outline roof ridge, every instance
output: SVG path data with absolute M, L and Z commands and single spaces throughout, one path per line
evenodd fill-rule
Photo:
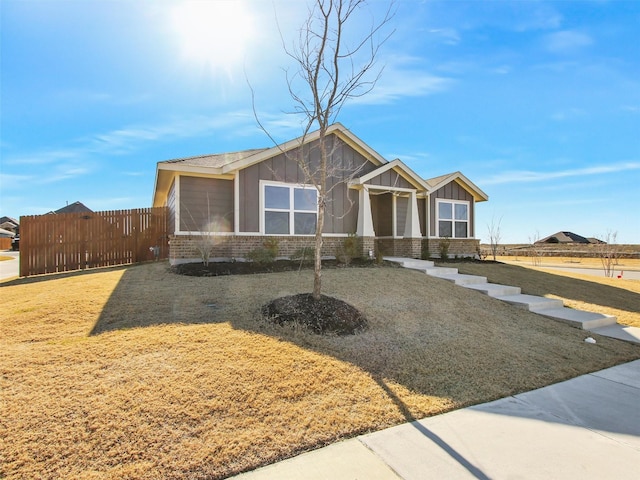
M 240 150 L 229 152 L 211 153 L 185 157 L 180 157 L 172 159 L 165 160 L 158 163 L 173 163 L 188 160 L 198 159 L 203 158 L 210 157 L 214 157 L 226 155 L 234 155 L 244 153 L 264 151 L 269 149 L 267 146 L 262 148 L 254 148 L 250 149 Z

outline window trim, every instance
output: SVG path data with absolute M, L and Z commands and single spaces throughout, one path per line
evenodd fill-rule
M 319 193 L 315 186 L 307 184 L 301 184 L 282 182 L 264 180 L 260 180 L 259 185 L 259 207 L 260 211 L 259 226 L 259 234 L 267 236 L 286 236 L 311 237 L 315 235 L 315 232 L 308 234 L 295 234 L 295 213 L 315 213 L 317 225 L 318 212 L 317 201 Z M 265 212 L 285 212 L 289 213 L 289 233 L 265 233 L 266 228 L 265 223 Z M 289 189 L 289 209 L 269 208 L 266 207 L 266 186 L 283 187 Z M 310 210 L 303 210 L 295 209 L 295 202 L 294 193 L 296 189 L 310 189 L 314 191 L 316 195 L 316 208 L 314 211 Z
M 451 221 L 452 235 L 447 238 L 454 239 L 467 239 L 474 238 L 470 235 L 471 225 L 471 201 L 456 200 L 443 198 L 436 198 L 435 215 L 435 220 L 436 238 L 445 238 L 440 235 L 440 220 L 439 207 L 441 203 L 445 203 L 452 204 L 452 219 L 444 219 L 441 221 Z M 455 204 L 461 204 L 467 206 L 467 220 L 457 220 L 455 217 Z M 467 235 L 464 237 L 455 236 L 455 222 L 465 222 L 467 225 Z

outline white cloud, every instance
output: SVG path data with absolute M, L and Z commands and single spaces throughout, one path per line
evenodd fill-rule
M 568 108 L 570 109 L 561 110 L 554 112 L 551 116 L 552 119 L 556 121 L 563 121 L 570 120 L 587 116 L 587 112 L 585 110 L 578 108 Z
M 461 42 L 461 38 L 457 30 L 450 28 L 439 28 L 437 29 L 430 29 L 429 33 L 437 37 L 443 43 L 447 45 L 457 45 Z
M 587 34 L 573 30 L 565 30 L 546 35 L 544 38 L 544 46 L 550 51 L 554 53 L 570 53 L 593 44 L 592 38 Z
M 131 125 L 104 133 L 99 133 L 70 141 L 77 146 L 73 147 L 34 151 L 11 156 L 7 155 L 4 160 L 7 165 L 35 165 L 58 164 L 60 168 L 65 168 L 61 165 L 80 164 L 90 157 L 119 155 L 132 152 L 141 148 L 145 143 L 182 138 L 189 138 L 202 136 L 216 130 L 230 127 L 254 124 L 253 115 L 249 112 L 230 112 L 212 117 L 198 115 L 176 119 L 163 123 L 144 125 Z M 57 176 L 64 177 L 79 171 L 75 168 L 67 168 L 67 173 Z
M 404 163 L 411 162 L 422 162 L 427 161 L 431 158 L 431 154 L 424 152 L 415 152 L 411 153 L 402 154 L 394 153 L 386 154 L 385 158 L 389 159 L 393 159 L 400 158 Z
M 525 170 L 521 171 L 511 171 L 498 174 L 478 181 L 480 185 L 494 185 L 512 183 L 542 182 L 565 178 L 626 172 L 629 171 L 640 170 L 640 162 L 622 162 L 603 165 L 599 165 L 578 169 L 571 169 L 559 171 L 544 171 L 546 172 Z
M 372 91 L 361 97 L 355 98 L 350 101 L 351 104 L 388 104 L 405 97 L 421 97 L 438 93 L 448 90 L 454 82 L 452 78 L 434 75 L 421 68 L 419 64 L 425 60 L 416 57 L 408 56 L 398 56 L 387 61 L 381 76 Z
M 621 107 L 621 110 L 635 114 L 636 114 L 640 113 L 640 106 L 638 105 L 625 105 Z
M 504 75 L 510 73 L 512 69 L 510 66 L 506 65 L 501 65 L 490 70 L 491 72 L 492 73 L 500 75 Z

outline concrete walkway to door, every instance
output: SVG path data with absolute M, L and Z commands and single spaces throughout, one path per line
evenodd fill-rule
M 616 317 L 609 315 L 567 308 L 561 300 L 531 295 L 522 294 L 519 286 L 511 286 L 489 283 L 486 277 L 470 275 L 459 274 L 457 269 L 446 267 L 435 267 L 434 262 L 400 257 L 384 257 L 385 260 L 397 263 L 406 268 L 421 271 L 428 275 L 445 280 L 466 288 L 475 290 L 512 305 L 517 308 L 521 308 L 549 318 L 567 323 L 579 328 L 601 335 L 636 343 L 640 343 L 640 328 L 621 325 L 617 323 Z

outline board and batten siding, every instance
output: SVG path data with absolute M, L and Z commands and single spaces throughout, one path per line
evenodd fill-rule
M 418 208 L 418 213 L 420 225 L 420 229 L 423 236 L 427 236 L 426 223 L 426 205 L 429 199 L 421 198 L 417 198 Z
M 412 185 L 398 173 L 392 170 L 388 170 L 376 176 L 365 182 L 367 185 L 378 186 L 383 186 L 401 188 L 410 189 L 414 189 L 416 188 Z
M 408 207 L 408 203 L 409 199 L 406 197 L 396 197 L 396 236 L 404 236 L 404 232 L 406 223 L 406 216 Z
M 221 232 L 234 232 L 233 198 L 234 189 L 233 180 L 186 176 L 182 175 L 179 179 L 180 183 L 180 231 Z
M 355 233 L 357 229 L 358 201 L 358 191 L 348 189 L 347 181 L 354 171 L 356 177 L 364 175 L 376 167 L 364 157 L 333 135 L 328 139 L 328 150 L 333 152 L 332 156 L 333 160 L 327 181 L 327 188 L 330 192 L 325 211 L 325 222 L 323 232 L 329 234 L 342 234 Z M 245 233 L 259 233 L 260 214 L 260 180 L 302 185 L 310 183 L 301 168 L 295 160 L 299 148 L 285 154 L 281 154 L 239 171 L 239 231 Z M 318 141 L 304 146 L 305 157 L 309 159 L 311 166 L 319 164 Z M 335 141 L 339 142 L 334 146 Z
M 429 214 L 430 233 L 431 237 L 436 235 L 436 199 L 442 199 L 468 201 L 469 203 L 469 238 L 474 238 L 475 236 L 474 228 L 475 224 L 475 208 L 474 199 L 472 195 L 456 182 L 452 181 L 439 189 L 431 195 Z
M 393 236 L 393 227 L 392 222 L 393 214 L 392 193 L 383 193 L 385 194 L 373 195 L 370 196 L 371 204 L 373 225 L 376 236 L 383 237 L 389 237 Z

